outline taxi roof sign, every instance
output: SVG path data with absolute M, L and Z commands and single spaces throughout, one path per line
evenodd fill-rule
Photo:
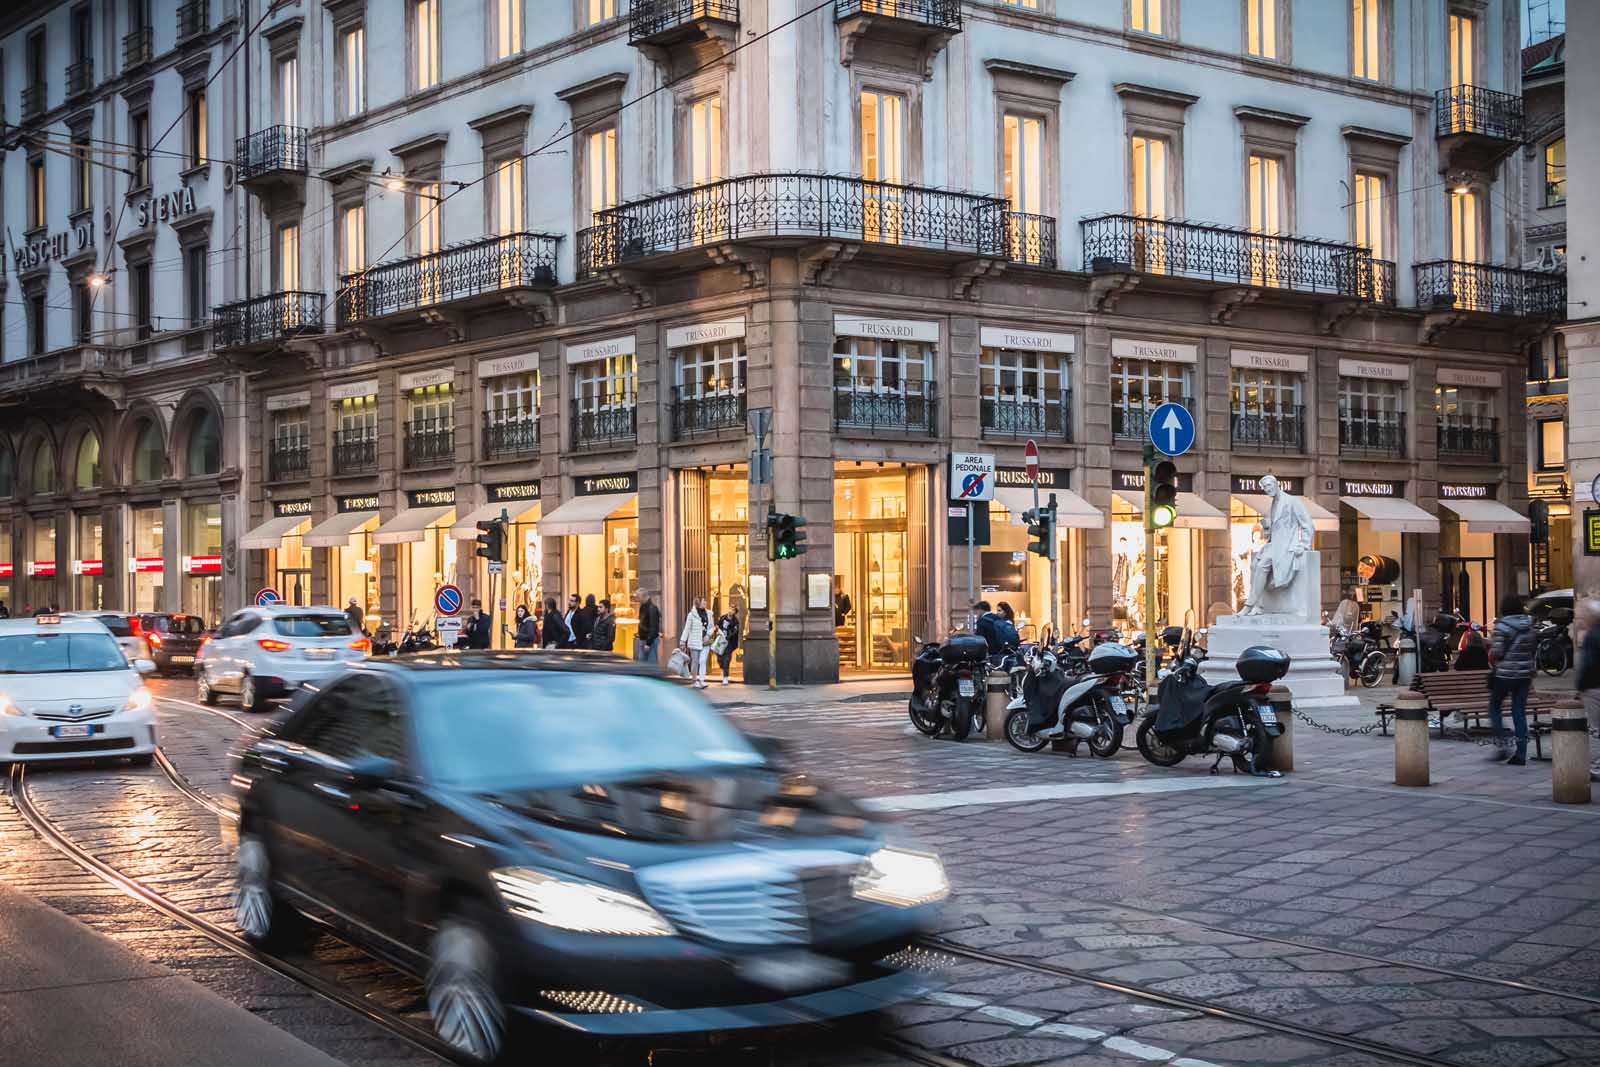
M 61 614 L 51 613 L 41 614 L 35 616 L 35 621 L 37 625 L 57 625 L 61 623 L 62 619 Z

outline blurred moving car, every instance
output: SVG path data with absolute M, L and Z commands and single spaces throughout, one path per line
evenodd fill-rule
M 894 955 L 927 923 L 949 886 L 939 858 L 892 842 L 884 825 L 857 804 L 785 767 L 697 695 L 645 668 L 575 652 L 434 652 L 366 663 L 301 701 L 276 736 L 254 741 L 241 755 L 237 923 L 251 942 L 267 946 L 291 943 L 306 912 L 422 977 L 437 1031 L 463 1058 L 487 1063 L 504 1054 L 513 1017 L 614 1036 L 788 1025 L 875 1011 L 926 989 L 926 976 L 900 968 Z
M 147 659 L 128 660 L 107 627 L 95 619 L 42 614 L 33 618 L 0 620 L 0 763 L 78 759 L 97 756 L 131 757 L 135 763 L 148 764 L 153 760 L 157 736 L 151 696 L 140 675 L 155 669 Z
M 129 662 L 149 658 L 149 647 L 144 638 L 138 616 L 131 616 L 115 612 L 96 611 L 61 612 L 61 619 L 86 619 L 100 622 L 114 638 Z
M 366 658 L 371 641 L 356 629 L 342 611 L 328 607 L 307 607 L 278 604 L 245 608 L 232 615 L 198 651 L 195 664 L 197 697 L 201 703 L 215 704 L 223 693 L 237 693 L 241 707 L 249 711 L 263 711 L 269 700 L 291 694 L 305 684 L 323 682 L 343 672 L 351 662 Z
M 193 675 L 197 654 L 207 634 L 204 620 L 198 616 L 179 613 L 144 613 L 136 616 L 141 634 L 149 649 L 148 657 L 154 662 L 158 673 L 167 674 L 179 670 Z

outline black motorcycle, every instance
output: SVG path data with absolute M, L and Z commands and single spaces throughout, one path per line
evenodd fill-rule
M 1066 676 L 1053 652 L 1037 648 L 1030 657 L 1022 695 L 1012 701 L 1007 710 L 1004 732 L 1009 743 L 1022 752 L 1037 752 L 1054 739 L 1066 741 L 1075 754 L 1077 743 L 1085 741 L 1094 755 L 1108 759 L 1122 747 L 1125 727 L 1130 721 L 1129 705 L 1121 694 L 1127 677 L 1134 670 L 1136 653 L 1126 646 L 1108 643 L 1094 648 L 1087 657 L 1088 673 L 1080 678 Z
M 1540 671 L 1551 676 L 1558 676 L 1571 667 L 1574 661 L 1574 648 L 1569 626 L 1572 621 L 1573 611 L 1564 608 L 1552 611 L 1548 617 L 1538 622 L 1535 627 L 1535 664 Z
M 929 737 L 935 737 L 948 726 L 954 740 L 965 740 L 974 729 L 984 730 L 989 649 L 985 639 L 974 635 L 955 634 L 943 643 L 919 641 L 920 648 L 913 662 L 913 691 L 909 699 L 909 716 L 916 730 Z
M 1266 697 L 1273 684 L 1289 671 L 1289 655 L 1270 647 L 1258 645 L 1244 649 L 1235 665 L 1241 679 L 1211 686 L 1200 677 L 1199 667 L 1205 656 L 1191 647 L 1162 681 L 1154 711 L 1143 719 L 1136 734 L 1136 744 L 1147 761 L 1159 766 L 1173 766 L 1191 755 L 1217 755 L 1211 769 L 1214 774 L 1223 759 L 1231 757 L 1238 772 L 1277 777 L 1279 772 L 1267 769 L 1273 740 L 1282 734 L 1282 727 Z
M 439 647 L 436 633 L 423 623 L 407 629 L 403 635 L 396 652 L 401 655 L 435 650 Z

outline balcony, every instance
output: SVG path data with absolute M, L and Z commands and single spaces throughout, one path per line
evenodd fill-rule
M 740 176 L 647 198 L 595 213 L 596 226 L 578 232 L 577 271 L 581 280 L 636 261 L 732 242 L 772 242 L 789 244 L 816 239 L 844 240 L 951 254 L 966 259 L 976 256 L 1010 259 L 1006 220 L 1008 203 L 1002 198 L 833 175 L 783 173 Z
M 900 435 L 932 435 L 935 431 L 936 400 L 934 384 L 930 382 L 909 383 L 898 389 L 878 387 L 849 380 L 838 380 L 834 387 L 834 423 L 836 430 L 854 433 Z
M 540 450 L 539 426 L 537 415 L 532 413 L 513 413 L 485 411 L 482 432 L 482 460 L 495 460 L 519 458 L 536 455 Z
M 209 29 L 209 0 L 186 0 L 177 7 L 177 38 L 180 42 L 204 33 Z
M 672 387 L 672 401 L 673 440 L 683 440 L 735 431 L 742 434 L 746 423 L 746 397 L 742 381 L 737 389 L 699 394 L 689 394 L 681 387 Z
M 664 46 L 717 37 L 731 42 L 736 36 L 740 18 L 738 0 L 634 0 L 629 10 L 629 42 L 633 45 Z
M 1437 442 L 1440 457 L 1473 460 L 1495 463 L 1500 461 L 1500 433 L 1497 419 L 1442 415 L 1438 419 Z
M 307 173 L 307 138 L 305 129 L 293 126 L 279 125 L 269 127 L 236 139 L 235 166 L 237 180 L 242 184 L 254 184 L 263 189 L 279 186 L 301 190 Z
M 1168 401 L 1152 398 L 1148 404 L 1142 399 L 1130 399 L 1119 404 L 1114 401 L 1111 408 L 1113 438 L 1120 442 L 1144 442 L 1149 439 L 1148 428 L 1150 414 L 1163 403 Z M 1193 414 L 1194 408 L 1193 399 L 1187 396 L 1171 399 Z
M 122 38 L 122 58 L 124 71 L 130 71 L 150 62 L 153 55 L 153 29 L 147 25 L 131 31 Z
M 1406 416 L 1401 413 L 1389 413 L 1382 415 L 1356 416 L 1341 410 L 1339 421 L 1339 449 L 1341 455 L 1359 455 L 1380 458 L 1402 459 L 1406 457 Z
M 272 293 L 219 306 L 214 311 L 213 336 L 217 350 L 231 349 L 264 351 L 276 348 L 292 338 L 324 332 L 323 297 L 321 293 L 296 290 Z
M 1291 452 L 1298 453 L 1305 451 L 1305 406 L 1289 406 L 1272 409 L 1249 407 L 1234 410 L 1231 414 L 1231 442 L 1234 447 L 1256 450 Z
M 66 66 L 65 73 L 66 90 L 69 100 L 88 93 L 94 86 L 93 61 L 91 57 L 84 57 Z
M 1442 170 L 1463 170 L 1487 172 L 1522 145 L 1525 129 L 1523 100 L 1521 96 L 1502 93 L 1471 85 L 1456 85 L 1438 91 L 1435 96 L 1436 132 Z
M 403 461 L 405 467 L 412 468 L 440 466 L 452 464 L 455 458 L 453 426 L 449 419 L 414 419 L 404 426 Z
M 268 481 L 301 480 L 310 476 L 310 455 L 309 440 L 305 438 L 288 438 L 273 441 L 268 452 Z
M 336 430 L 333 435 L 332 470 L 333 475 L 368 473 L 376 471 L 378 463 L 378 440 L 376 426 L 359 426 L 351 428 Z
M 1005 395 L 992 391 L 980 396 L 980 416 L 982 436 L 987 439 L 1014 439 L 1047 438 L 1049 443 L 1066 443 L 1072 441 L 1070 416 L 1071 395 L 1069 390 L 1057 390 L 1038 397 Z
M 1417 306 L 1429 310 L 1468 311 L 1517 318 L 1565 319 L 1567 303 L 1565 274 L 1451 260 L 1415 264 L 1414 271 Z
M 23 122 L 41 115 L 46 110 L 47 102 L 47 85 L 43 81 L 24 86 L 21 93 L 20 108 L 20 114 Z
M 1353 300 L 1377 301 L 1382 277 L 1369 250 L 1347 243 L 1292 235 L 1263 235 L 1246 229 L 1180 220 L 1155 219 L 1125 214 L 1107 214 L 1081 221 L 1085 265 L 1096 274 L 1134 274 L 1175 279 L 1174 289 L 1229 287 L 1276 290 Z
M 574 400 L 571 405 L 571 441 L 573 449 L 604 449 L 631 445 L 636 439 L 636 409 L 632 404 L 596 407 L 586 407 L 582 401 Z
M 394 260 L 341 277 L 337 319 L 342 326 L 489 296 L 501 301 L 526 290 L 547 290 L 555 287 L 558 236 L 534 233 L 517 233 L 483 238 L 431 253 Z
M 1019 265 L 1055 268 L 1057 264 L 1056 237 L 1056 219 L 1048 216 L 1008 211 L 1005 216 L 1006 247 L 1008 260 Z

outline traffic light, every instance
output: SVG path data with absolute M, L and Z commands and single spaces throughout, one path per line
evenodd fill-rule
M 1150 500 L 1151 508 L 1151 524 L 1154 529 L 1164 529 L 1173 525 L 1177 516 L 1177 469 L 1175 464 L 1167 459 L 1154 464 L 1149 475 L 1152 480 Z
M 1029 537 L 1033 538 L 1027 546 L 1027 552 L 1047 557 L 1050 555 L 1050 541 L 1053 524 L 1049 509 L 1040 507 L 1026 510 L 1023 515 Z
M 769 543 L 773 544 L 774 559 L 780 560 L 795 558 L 807 552 L 806 535 L 802 528 L 806 525 L 806 520 L 800 516 L 785 514 L 775 516 L 772 535 L 769 539 Z
M 476 527 L 479 532 L 475 539 L 477 546 L 475 554 L 494 563 L 503 563 L 505 558 L 504 553 L 504 524 L 500 518 L 476 522 Z

